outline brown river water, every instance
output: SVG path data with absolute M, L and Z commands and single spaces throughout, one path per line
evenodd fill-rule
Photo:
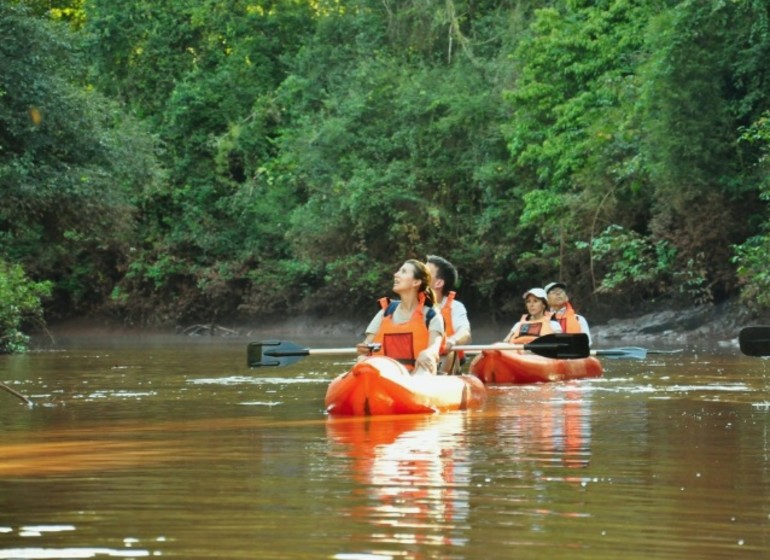
M 255 559 L 259 558 L 365 560 L 398 559 L 725 559 L 770 557 L 770 364 L 764 359 L 741 356 L 737 348 L 711 354 L 688 351 L 672 355 L 649 354 L 645 360 L 603 358 L 606 373 L 599 379 L 531 386 L 490 387 L 488 403 L 481 411 L 407 417 L 331 419 L 323 411 L 323 396 L 330 380 L 349 366 L 352 356 L 310 356 L 284 368 L 246 368 L 246 338 L 110 336 L 61 338 L 48 348 L 17 356 L 0 356 L 0 381 L 34 401 L 31 407 L 4 390 L 0 397 L 0 559 L 105 558 Z M 316 347 L 338 347 L 340 341 L 293 341 Z

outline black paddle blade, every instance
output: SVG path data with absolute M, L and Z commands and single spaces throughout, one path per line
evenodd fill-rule
M 545 357 L 563 359 L 574 359 L 585 358 L 590 355 L 589 340 L 587 334 L 583 333 L 554 333 L 539 337 L 530 343 L 524 345 L 524 349 Z
M 284 341 L 263 341 L 257 342 L 249 343 L 247 349 L 247 365 L 251 368 L 284 366 L 296 362 L 301 358 L 309 354 L 309 350 L 293 343 Z
M 770 355 L 770 326 L 750 326 L 742 329 L 739 334 L 739 344 L 741 352 L 746 355 L 759 357 Z

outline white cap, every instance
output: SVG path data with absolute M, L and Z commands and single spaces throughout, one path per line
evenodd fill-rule
M 533 295 L 538 298 L 543 299 L 547 299 L 547 295 L 545 290 L 541 288 L 532 288 L 523 294 L 523 299 L 526 299 L 529 294 Z
M 561 282 L 551 282 L 545 286 L 544 290 L 546 294 L 552 290 L 553 289 L 559 287 L 566 291 L 567 287 L 565 283 Z

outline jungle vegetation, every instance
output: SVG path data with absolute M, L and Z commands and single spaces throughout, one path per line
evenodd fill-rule
M 293 314 L 372 314 L 376 298 L 388 294 L 391 274 L 404 259 L 436 252 L 454 261 L 461 274 L 460 298 L 472 312 L 519 314 L 523 290 L 557 279 L 568 282 L 573 299 L 588 316 L 629 313 L 655 305 L 709 305 L 737 297 L 756 312 L 770 307 L 770 218 L 768 214 L 770 129 L 770 3 L 756 0 L 218 0 L 6 0 L 0 4 L 0 144 L 0 351 L 19 349 L 18 334 L 30 321 L 102 314 L 136 325 L 242 321 Z

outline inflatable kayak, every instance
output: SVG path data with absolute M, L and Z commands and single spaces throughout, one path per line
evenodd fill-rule
M 398 362 L 387 357 L 375 356 L 355 364 L 352 369 L 332 380 L 327 390 L 325 402 L 327 412 L 332 415 L 347 415 L 366 416 L 400 414 L 430 413 L 480 408 L 486 400 L 486 387 L 477 377 L 466 375 L 457 376 L 420 374 L 412 375 Z
M 592 356 L 574 359 L 556 359 L 514 350 L 486 349 L 476 356 L 470 365 L 470 372 L 486 384 L 523 384 L 543 382 L 549 382 L 598 377 L 603 373 L 603 368 L 599 360 Z

